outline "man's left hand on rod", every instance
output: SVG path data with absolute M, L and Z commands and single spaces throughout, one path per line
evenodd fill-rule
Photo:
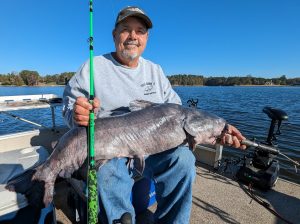
M 94 114 L 95 112 L 96 114 L 100 107 L 100 101 L 98 98 L 94 98 L 93 102 L 93 106 L 91 103 L 90 105 L 89 99 L 79 96 L 81 97 L 77 97 L 73 108 L 73 118 L 76 124 L 82 126 L 88 126 L 89 122 L 89 116 L 90 110 L 94 110 Z

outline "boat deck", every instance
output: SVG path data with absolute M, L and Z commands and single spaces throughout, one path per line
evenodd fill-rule
M 223 175 L 216 172 L 210 167 L 203 164 L 197 163 L 196 168 L 197 175 L 193 189 L 193 202 L 190 224 L 208 223 L 242 223 L 247 224 L 254 223 L 275 224 L 286 223 L 275 216 L 264 207 L 254 200 L 252 200 L 248 192 L 248 187 L 237 182 L 231 178 L 231 174 Z M 300 185 L 281 179 L 279 179 L 274 188 L 266 192 L 259 191 L 255 191 L 256 195 L 267 203 L 283 217 L 293 223 L 300 223 Z M 62 204 L 63 196 L 66 192 L 61 190 L 65 188 L 65 184 L 61 183 L 57 188 L 56 201 L 59 201 L 60 206 L 56 208 L 57 222 L 66 224 L 74 222 L 74 217 L 70 217 L 66 209 Z M 153 223 L 153 213 L 156 208 L 155 204 L 137 218 L 137 224 L 144 224 Z
M 248 187 L 239 183 L 231 178 L 214 172 L 206 167 L 201 166 L 197 166 L 197 175 L 193 192 L 193 205 L 191 219 L 191 223 L 243 223 L 247 224 L 254 223 L 262 223 L 266 224 L 285 223 L 271 213 L 264 207 L 250 197 Z M 274 209 L 283 217 L 293 223 L 300 223 L 300 185 L 281 179 L 279 179 L 273 189 L 266 192 L 260 191 L 255 191 L 255 194 L 264 201 L 270 204 L 270 207 Z

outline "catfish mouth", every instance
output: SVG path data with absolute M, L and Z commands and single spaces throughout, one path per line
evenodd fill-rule
M 217 122 L 212 129 L 213 129 L 212 133 L 209 131 L 205 131 L 198 133 L 197 134 L 194 139 L 195 139 L 196 144 L 205 144 L 214 145 L 220 142 L 218 141 L 227 133 L 228 127 L 227 123 L 222 122 L 225 120 L 221 120 L 221 122 Z
M 215 145 L 217 141 L 216 142 L 217 137 L 213 136 L 208 133 L 203 133 L 205 134 L 198 134 L 197 137 L 196 135 L 194 139 L 195 139 L 196 144 L 204 144 Z

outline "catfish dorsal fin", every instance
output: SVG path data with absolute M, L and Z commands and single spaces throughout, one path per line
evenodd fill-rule
M 154 105 L 158 105 L 157 104 L 149 101 L 143 100 L 133 100 L 135 101 L 131 101 L 129 104 L 129 110 L 131 111 L 135 111 L 140 110 Z
M 102 108 L 100 108 L 100 109 L 96 114 L 96 118 L 101 118 L 110 117 L 111 116 L 113 112 L 111 111 L 107 111 Z

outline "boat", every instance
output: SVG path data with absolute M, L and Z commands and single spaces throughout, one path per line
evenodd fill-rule
M 46 160 L 53 149 L 52 143 L 58 140 L 68 129 L 65 127 L 57 127 L 55 121 L 55 108 L 61 105 L 62 101 L 57 95 L 51 94 L 39 94 L 37 95 L 4 96 L 0 97 L 0 113 L 12 118 L 28 123 L 37 127 L 35 130 L 19 132 L 3 135 L 0 136 L 0 195 L 1 200 L 0 205 L 0 222 L 9 222 L 12 220 L 17 223 L 25 219 L 30 222 L 32 216 L 26 199 L 23 195 L 10 192 L 4 188 L 7 181 L 12 177 L 22 172 L 26 169 L 39 164 Z M 50 119 L 52 120 L 52 127 L 48 127 L 15 115 L 13 111 L 21 110 L 42 109 L 45 108 L 50 108 L 52 116 Z M 53 204 L 42 210 L 42 214 L 37 217 L 39 223 L 43 223 L 47 220 L 55 221 L 55 210 Z M 37 222 L 35 218 L 32 222 Z
M 300 223 L 300 185 L 277 177 L 274 185 L 267 190 L 262 190 L 236 180 L 237 166 L 232 162 L 222 162 L 223 146 L 217 144 L 215 147 L 204 145 L 198 145 L 194 153 L 196 158 L 196 177 L 193 189 L 193 197 L 191 217 L 189 223 L 250 223 Z M 12 117 L 37 126 L 37 130 L 19 132 L 0 136 L 0 178 L 7 180 L 13 175 L 39 163 L 46 159 L 52 151 L 54 143 L 69 129 L 65 126 L 56 126 L 55 118 L 55 108 L 61 105 L 61 100 L 57 95 L 28 95 L 8 97 L 0 97 L 0 112 Z M 85 205 L 84 182 L 75 178 L 68 179 L 58 179 L 55 186 L 55 195 L 53 203 L 42 211 L 38 218 L 38 223 L 85 223 Z M 135 197 L 146 199 L 135 202 L 138 210 L 136 219 L 138 224 L 153 223 L 153 214 L 156 208 L 155 190 L 150 182 L 136 179 L 136 183 L 140 183 L 139 191 Z M 24 196 L 4 189 L 5 183 L 0 181 L 0 222 L 8 218 L 18 215 L 22 209 L 26 209 L 28 204 Z M 38 109 L 41 108 L 50 108 L 51 113 L 52 127 L 47 127 L 14 115 L 13 111 L 24 109 Z M 13 173 L 7 174 L 9 169 Z M 21 217 L 22 222 L 25 219 Z

